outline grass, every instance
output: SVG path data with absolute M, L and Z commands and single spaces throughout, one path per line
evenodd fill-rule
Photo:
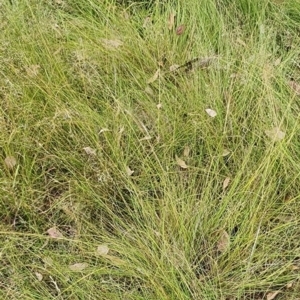
M 0 296 L 5 299 L 244 299 L 298 299 L 300 291 L 299 200 L 300 145 L 299 140 L 299 45 L 300 2 L 296 0 L 278 1 L 259 0 L 147 1 L 12 0 L 0 4 L 0 87 L 0 138 L 2 166 L 0 170 Z M 286 135 L 277 141 L 268 133 L 277 127 Z M 189 62 L 196 58 L 201 61 L 208 57 L 210 62 L 203 68 Z M 186 25 L 183 34 L 177 35 L 175 31 L 180 24 Z M 213 119 L 206 113 L 208 107 L 218 113 Z M 174 11 L 176 15 L 174 25 L 167 23 Z M 186 65 L 170 73 L 169 67 Z M 157 78 L 153 77 L 159 68 L 161 73 Z M 54 233 L 61 234 L 59 238 L 51 237 Z

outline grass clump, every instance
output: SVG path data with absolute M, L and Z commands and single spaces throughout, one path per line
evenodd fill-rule
M 215 1 L 86 1 L 69 0 L 31 1 L 1 3 L 0 110 L 1 167 L 0 204 L 0 299 L 275 299 L 296 299 L 299 294 L 299 163 L 300 147 L 298 139 L 299 123 L 299 39 L 298 34 L 300 3 L 296 1 Z

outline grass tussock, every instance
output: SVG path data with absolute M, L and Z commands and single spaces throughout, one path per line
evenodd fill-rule
M 0 4 L 0 157 L 2 164 L 0 171 L 0 299 L 133 299 L 297 299 L 300 291 L 299 203 L 299 112 L 300 77 L 299 70 L 299 1 L 238 0 L 174 1 L 127 1 L 32 0 L 28 1 L 8 1 Z

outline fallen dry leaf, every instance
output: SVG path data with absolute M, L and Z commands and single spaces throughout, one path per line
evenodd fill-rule
M 175 65 L 170 66 L 169 70 L 171 71 L 169 72 L 174 72 L 176 70 L 181 66 L 177 64 L 173 64 Z
M 160 73 L 160 69 L 157 69 L 157 70 L 153 76 L 147 81 L 147 84 L 150 84 L 154 82 L 158 79 Z
M 224 157 L 229 155 L 230 153 L 230 151 L 226 149 L 224 149 L 222 153 L 223 158 Z
M 122 265 L 126 264 L 124 263 L 126 262 L 121 259 L 115 256 L 107 255 L 104 257 L 108 259 L 115 265 L 117 266 Z
M 144 28 L 150 27 L 148 26 L 150 25 L 152 21 L 150 16 L 149 16 L 145 18 L 142 26 Z
M 69 266 L 69 269 L 72 271 L 76 272 L 80 272 L 87 268 L 88 266 L 88 264 L 86 263 L 76 263 L 74 264 Z
M 223 182 L 223 190 L 225 190 L 228 186 L 230 181 L 230 177 L 226 177 L 224 181 Z
M 119 131 L 117 137 L 117 143 L 120 144 L 122 136 L 125 131 L 125 130 L 124 126 L 122 126 Z M 118 115 L 118 112 L 117 113 Z
M 121 40 L 117 39 L 112 40 L 108 39 L 102 39 L 101 42 L 102 40 L 102 45 L 108 48 L 118 48 L 123 45 L 123 42 Z
M 98 134 L 100 134 L 104 132 L 111 131 L 107 128 L 102 128 L 99 132 Z
M 280 290 L 276 290 L 278 291 L 271 292 L 267 294 L 267 300 L 271 300 L 275 299 L 276 296 L 280 293 L 282 292 Z
M 48 257 L 43 257 L 43 259 L 42 259 L 45 265 L 52 266 L 53 266 L 54 263 L 52 258 Z
M 126 170 L 126 172 L 128 176 L 131 176 L 134 172 L 135 171 L 131 170 L 127 165 Z
M 178 35 L 182 35 L 184 33 L 185 29 L 185 25 L 183 24 L 182 24 L 178 26 L 176 30 L 176 34 Z
M 281 58 L 279 58 L 275 60 L 274 65 L 275 66 L 276 66 L 280 65 L 281 61 Z
M 176 159 L 177 165 L 184 169 L 187 169 L 188 167 L 185 162 L 185 161 L 176 156 Z
M 130 20 L 130 14 L 127 12 L 129 11 L 123 10 L 122 14 L 125 20 Z
M 150 88 L 152 87 L 148 86 L 145 88 L 145 92 L 150 95 L 153 96 L 154 96 L 154 91 Z
M 269 130 L 266 130 L 265 133 L 270 139 L 274 141 L 278 141 L 283 140 L 285 136 L 285 132 L 281 131 L 279 127 L 275 127 Z
M 290 87 L 295 93 L 296 95 L 300 95 L 300 85 L 296 82 L 292 80 L 288 82 L 288 83 Z
M 84 147 L 83 149 L 86 153 L 87 155 L 94 156 L 96 155 L 96 150 L 90 147 Z
M 230 237 L 228 233 L 224 230 L 222 230 L 221 233 L 217 246 L 217 249 L 221 252 L 223 253 L 224 252 L 229 248 L 230 241 Z
M 139 141 L 143 141 L 152 139 L 152 137 L 148 135 L 149 136 L 142 137 L 144 138 L 139 139 Z
M 236 42 L 245 47 L 246 47 L 246 43 L 242 40 L 239 38 L 238 37 L 236 41 L 238 41 Z
M 190 153 L 190 147 L 189 146 L 185 146 L 183 153 L 184 157 L 188 157 Z
M 26 72 L 29 77 L 34 77 L 38 75 L 40 67 L 39 65 L 33 65 L 26 67 Z
M 55 227 L 53 227 L 49 229 L 48 228 L 47 232 L 50 237 L 54 239 L 59 239 L 63 238 L 63 234 Z
M 293 283 L 291 282 L 287 284 L 286 287 L 287 288 L 292 288 L 293 287 Z
M 109 251 L 109 247 L 105 244 L 101 244 L 103 245 L 99 245 L 97 248 L 96 253 L 101 256 L 103 256 L 107 255 Z
M 162 104 L 160 103 L 156 105 L 157 109 L 161 109 L 162 108 Z
M 15 157 L 13 156 L 7 156 L 4 160 L 4 162 L 5 166 L 9 169 L 13 169 L 15 166 L 17 162 Z
M 209 108 L 205 109 L 206 113 L 211 117 L 213 118 L 217 116 L 217 115 L 216 111 L 213 110 Z
M 43 275 L 38 272 L 35 272 L 35 276 L 37 277 L 38 281 L 42 281 L 43 277 Z
M 169 16 L 168 23 L 168 29 L 171 30 L 173 29 L 175 21 L 175 16 L 176 16 L 175 12 L 171 12 Z

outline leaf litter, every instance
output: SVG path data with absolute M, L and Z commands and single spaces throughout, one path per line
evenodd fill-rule
M 292 80 L 288 82 L 288 84 L 292 90 L 293 90 L 296 95 L 300 95 L 300 85 L 295 81 Z
M 107 48 L 114 49 L 118 48 L 123 45 L 123 42 L 121 40 L 117 39 L 101 39 L 102 45 L 106 47 Z
M 35 272 L 35 275 L 38 280 L 38 281 L 42 281 L 43 279 L 43 275 L 41 273 L 37 272 Z
M 179 166 L 183 169 L 187 169 L 188 167 L 185 161 L 180 158 L 177 156 L 176 157 L 176 162 L 178 166 Z
M 96 252 L 96 254 L 102 256 L 106 256 L 109 252 L 110 249 L 109 248 L 106 244 L 101 244 L 103 245 L 98 245 Z
M 176 14 L 175 12 L 171 12 L 169 16 L 168 23 L 168 29 L 171 30 L 173 29 L 175 22 L 175 18 Z
M 230 153 L 230 151 L 226 149 L 224 149 L 222 153 L 222 156 L 225 157 L 229 155 Z
M 278 291 L 271 292 L 267 294 L 267 300 L 272 300 L 276 298 L 279 293 L 281 293 L 281 291 L 280 290 L 276 290 Z
M 16 158 L 13 156 L 7 156 L 4 160 L 4 162 L 5 166 L 9 169 L 13 169 L 17 163 Z
M 226 177 L 224 181 L 223 182 L 223 187 L 222 187 L 224 191 L 229 185 L 230 181 L 230 177 Z
M 84 147 L 83 149 L 86 153 L 87 155 L 91 156 L 95 156 L 96 154 L 96 150 L 90 147 Z
M 126 173 L 129 177 L 130 176 L 134 173 L 134 170 L 131 170 L 130 167 L 126 166 Z
M 217 248 L 221 253 L 225 252 L 229 247 L 230 243 L 230 237 L 228 233 L 224 230 L 222 230 L 220 234 L 220 237 L 218 241 Z
M 96 250 L 96 255 L 99 255 L 106 259 L 108 259 L 112 264 L 118 266 L 126 264 L 124 263 L 126 262 L 118 257 L 111 255 L 108 254 L 110 250 L 107 244 L 101 244 L 100 246 L 99 244 Z
M 183 152 L 183 156 L 185 157 L 189 157 L 190 153 L 190 147 L 186 145 Z
M 208 108 L 204 110 L 206 111 L 206 112 L 211 118 L 215 118 L 217 115 L 216 111 L 212 109 Z
M 275 141 L 279 141 L 283 140 L 285 136 L 285 132 L 281 131 L 279 127 L 275 127 L 269 130 L 266 130 L 265 133 L 271 140 Z
M 176 29 L 176 35 L 182 35 L 184 33 L 185 29 L 185 25 L 183 24 L 179 25 Z
M 86 263 L 77 263 L 70 265 L 69 268 L 71 271 L 76 272 L 80 272 L 87 268 L 88 266 L 88 264 Z
M 53 227 L 49 229 L 48 228 L 47 232 L 50 237 L 54 239 L 60 239 L 64 238 L 63 234 L 55 227 Z
M 154 74 L 149 80 L 148 78 L 147 84 L 150 84 L 156 81 L 158 78 L 160 74 L 160 69 L 157 69 L 157 70 Z

